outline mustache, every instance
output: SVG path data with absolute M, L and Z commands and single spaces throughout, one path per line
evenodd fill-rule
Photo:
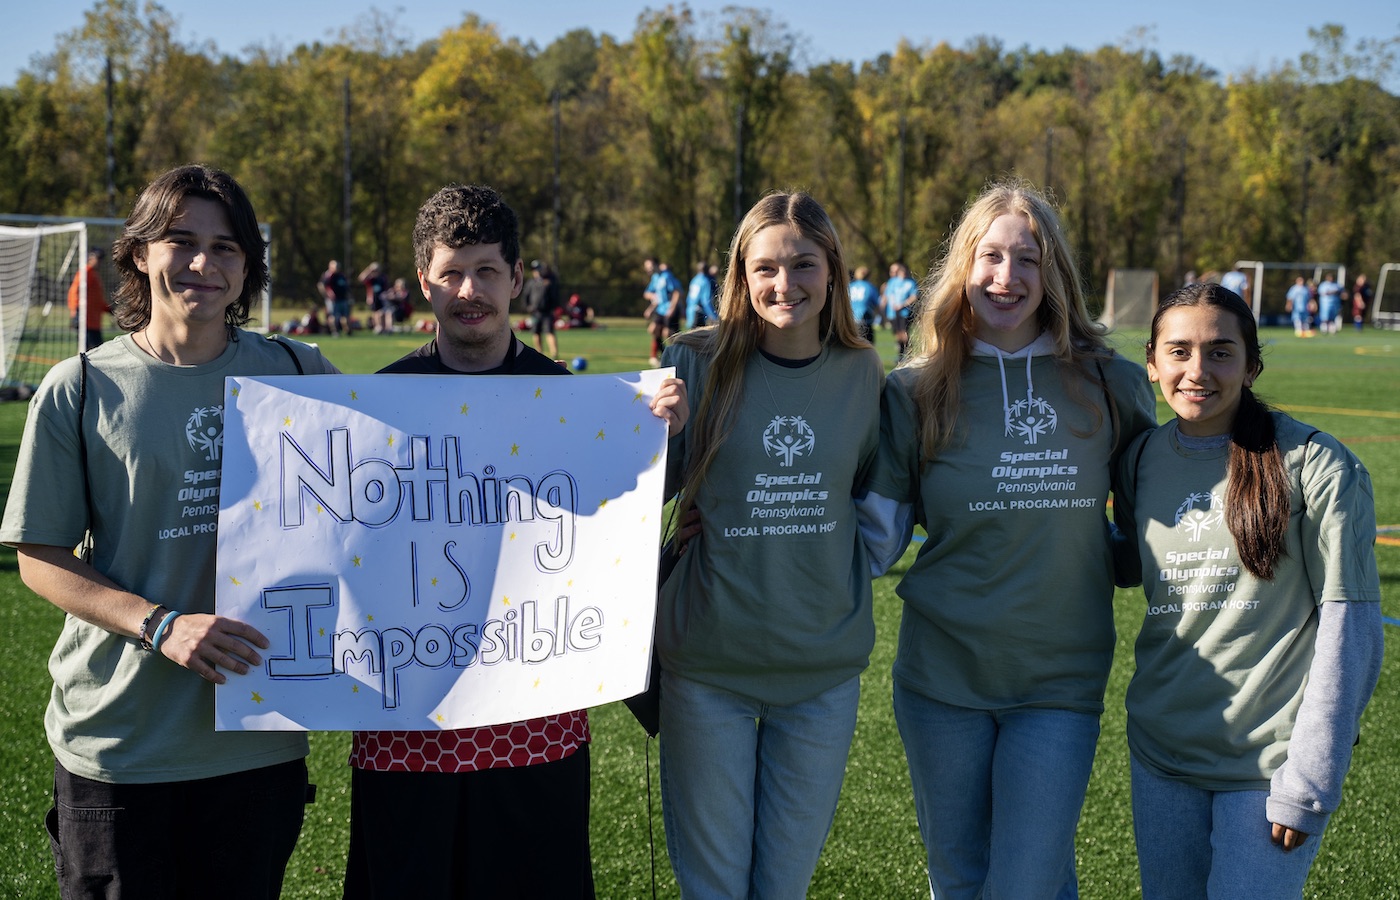
M 489 304 L 483 303 L 476 301 L 456 301 L 447 308 L 448 315 L 467 314 L 477 313 L 482 314 L 489 314 L 494 312 L 494 308 Z

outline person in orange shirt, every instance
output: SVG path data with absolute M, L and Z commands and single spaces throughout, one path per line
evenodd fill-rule
M 89 250 L 86 264 L 81 272 L 76 273 L 68 291 L 67 299 L 72 329 L 77 329 L 80 300 L 80 278 L 85 275 L 87 282 L 86 339 L 84 349 L 90 350 L 103 343 L 104 338 L 101 331 L 102 315 L 111 310 L 106 300 L 103 286 L 98 269 L 103 255 L 102 248 L 93 248 Z

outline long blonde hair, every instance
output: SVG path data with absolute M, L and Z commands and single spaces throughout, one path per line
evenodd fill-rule
M 688 511 L 729 433 L 742 392 L 744 371 L 751 356 L 758 351 L 760 337 L 765 324 L 752 306 L 745 271 L 745 259 L 750 244 L 759 232 L 774 225 L 788 225 L 824 250 L 829 276 L 827 301 L 818 318 L 823 345 L 834 343 L 851 348 L 867 348 L 871 346 L 858 333 L 850 304 L 843 250 L 832 222 L 822 206 L 805 191 L 769 193 L 748 211 L 732 238 L 718 312 L 719 324 L 681 333 L 672 339 L 673 343 L 691 348 L 698 354 L 712 357 L 705 384 L 701 386 L 698 408 L 689 425 L 692 462 L 686 474 L 678 514 Z
M 1080 388 L 1085 380 L 1103 387 L 1102 381 L 1085 367 L 1088 360 L 1112 355 L 1103 337 L 1107 329 L 1090 319 L 1081 279 L 1058 214 L 1044 195 L 1026 181 L 1010 180 L 993 183 L 967 207 L 940 260 L 921 286 L 924 303 L 911 334 L 910 352 L 905 364 L 920 367 L 912 394 L 921 422 L 921 457 L 929 461 L 952 440 L 958 419 L 962 374 L 969 362 L 977 323 L 965 289 L 975 262 L 976 247 L 998 217 L 1009 214 L 1025 217 L 1041 252 L 1040 270 L 1044 296 L 1036 312 L 1039 327 L 1053 338 L 1055 358 L 1067 375 L 1072 395 L 1097 416 L 1094 431 L 1103 423 L 1097 407 L 1083 398 Z

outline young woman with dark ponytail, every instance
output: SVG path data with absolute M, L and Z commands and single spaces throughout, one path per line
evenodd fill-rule
M 1329 816 L 1337 808 L 1363 711 L 1377 681 L 1383 648 L 1372 489 L 1367 470 L 1339 441 L 1266 406 L 1250 390 L 1264 366 L 1251 309 L 1238 295 L 1215 284 L 1193 284 L 1166 297 L 1153 318 L 1147 370 L 1177 417 L 1137 439 L 1120 460 L 1116 507 L 1140 566 L 1147 606 L 1127 698 L 1135 829 L 1144 899 L 1214 897 L 1299 898 Z

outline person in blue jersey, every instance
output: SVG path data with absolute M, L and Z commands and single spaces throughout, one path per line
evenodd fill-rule
M 643 297 L 648 303 L 644 316 L 648 321 L 647 329 L 651 340 L 651 352 L 649 363 L 653 366 L 658 365 L 662 346 L 668 337 L 677 330 L 681 305 L 681 286 L 665 262 L 660 262 L 649 256 L 644 262 L 644 267 L 649 279 Z
M 1038 191 L 1019 181 L 990 186 L 964 213 L 929 283 L 908 359 L 889 376 L 883 398 L 881 448 L 864 503 L 863 524 L 892 527 L 888 535 L 870 537 L 877 572 L 899 559 L 917 522 L 928 534 L 896 590 L 904 602 L 894 674 L 894 710 L 907 757 L 932 892 L 937 898 L 1076 897 L 1075 833 L 1091 770 L 1114 645 L 1114 569 L 1107 506 L 1113 463 L 1133 436 L 1155 424 L 1155 406 L 1143 368 L 1114 353 L 1087 312 L 1083 288 L 1057 212 Z
M 667 847 L 682 897 L 801 899 L 805 894 L 833 820 L 856 720 L 860 674 L 868 664 L 874 635 L 868 558 L 859 534 L 853 497 L 876 453 L 883 366 L 871 347 L 858 336 L 849 303 L 841 245 L 826 212 L 810 195 L 777 193 L 763 198 L 746 214 L 732 241 L 717 325 L 678 334 L 663 357 L 701 400 L 693 419 L 671 443 L 667 488 L 679 488 L 680 521 L 690 508 L 700 512 L 700 527 L 659 592 L 656 644 L 660 666 L 660 747 L 662 798 Z
M 1371 480 L 1361 461 L 1335 438 L 1267 407 L 1251 390 L 1263 367 L 1256 323 L 1249 304 L 1221 286 L 1201 283 L 1165 297 L 1154 316 L 1147 353 L 1149 371 L 1176 418 L 1137 439 L 1119 459 L 1121 491 L 1115 496 L 1148 603 L 1135 649 L 1136 671 L 1126 694 L 1135 832 L 1144 899 L 1157 900 L 1211 897 L 1274 900 L 1300 897 L 1330 816 L 1338 807 L 1364 709 L 1375 687 L 1383 657 L 1381 595 L 1374 551 L 1375 513 Z
M 1308 287 L 1304 276 L 1299 275 L 1292 286 L 1287 290 L 1285 298 L 1285 310 L 1289 312 L 1295 332 L 1295 336 L 1302 337 L 1309 334 L 1311 292 Z
M 1317 303 L 1318 333 L 1323 334 L 1339 334 L 1342 310 L 1341 300 L 1343 289 L 1332 272 L 1324 273 L 1322 279 L 1317 286 Z
M 892 331 L 897 347 L 897 359 L 903 359 L 908 346 L 910 322 L 914 312 L 913 306 L 918 297 L 918 286 L 916 281 L 910 277 L 908 268 L 901 261 L 891 264 L 889 280 L 883 286 L 880 299 L 884 316 Z
M 716 319 L 713 303 L 713 297 L 715 286 L 708 273 L 708 267 L 706 261 L 697 261 L 695 269 L 696 273 L 688 285 L 686 300 L 685 328 L 691 329 L 703 326 Z
M 879 315 L 879 292 L 868 279 L 870 272 L 868 267 L 860 266 L 855 271 L 849 287 L 853 316 L 862 337 L 874 344 L 874 327 Z

